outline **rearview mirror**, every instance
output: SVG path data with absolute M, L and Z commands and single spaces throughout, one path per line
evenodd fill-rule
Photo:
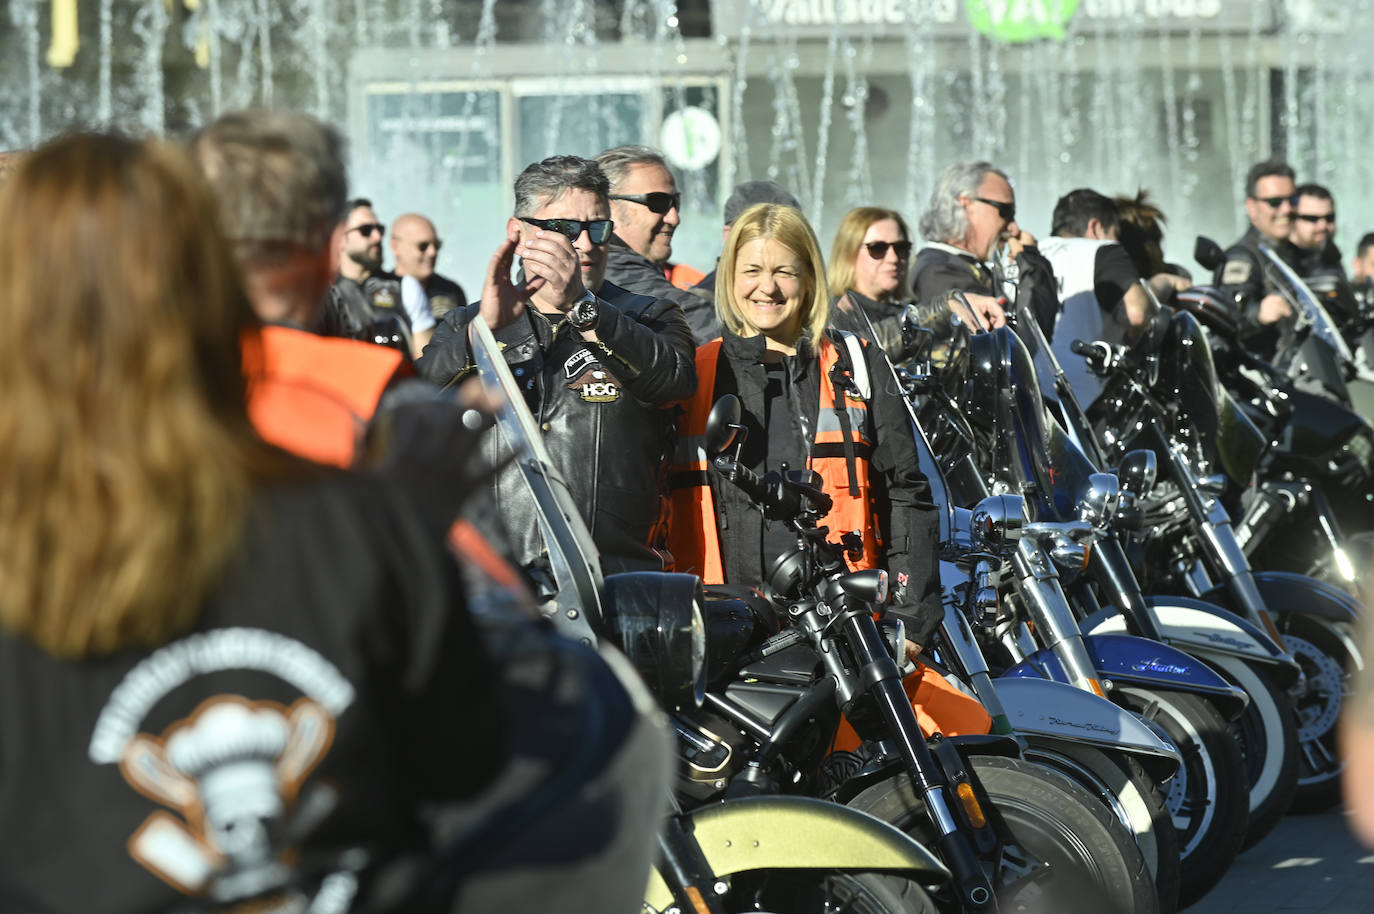
M 1206 236 L 1198 235 L 1196 239 L 1193 254 L 1195 261 L 1208 270 L 1214 271 L 1221 265 L 1225 258 L 1224 252 L 1216 242 Z
M 1127 491 L 1138 497 L 1146 496 L 1153 487 L 1157 477 L 1157 458 L 1154 452 L 1146 449 L 1135 449 L 1125 454 L 1117 474 L 1123 491 Z
M 743 428 L 740 424 L 741 414 L 741 406 L 739 398 L 732 394 L 726 394 L 715 402 L 707 418 L 705 432 L 705 441 L 707 452 L 713 457 L 722 453 L 734 446 L 738 439 L 742 443 Z

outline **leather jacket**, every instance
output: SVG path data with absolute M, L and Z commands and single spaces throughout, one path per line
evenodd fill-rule
M 1268 244 L 1289 266 L 1296 265 L 1297 249 L 1286 241 L 1275 243 L 1263 237 L 1252 224 L 1240 239 L 1225 251 L 1223 262 L 1214 274 L 1213 283 L 1222 290 L 1227 300 L 1236 302 L 1234 313 L 1238 323 L 1240 337 L 1247 346 L 1266 358 L 1273 356 L 1279 337 L 1279 324 L 1260 324 L 1259 316 L 1262 299 L 1276 290 L 1266 275 L 1263 265 L 1266 261 L 1259 249 L 1260 243 Z
M 687 323 L 676 303 L 630 293 L 606 281 L 598 291 L 600 315 L 596 328 L 599 343 L 587 343 L 559 316 L 550 317 L 528 307 L 520 317 L 494 334 L 543 434 L 546 446 L 592 534 L 605 572 L 663 569 L 663 561 L 657 551 L 666 502 L 666 464 L 674 440 L 674 413 L 666 407 L 693 395 L 696 385 L 694 351 Z M 512 560 L 521 566 L 537 562 L 544 549 L 531 498 L 517 468 L 506 466 L 494 481 L 495 512 L 504 522 Z M 478 317 L 479 302 L 446 313 L 416 366 L 422 376 L 444 388 L 454 384 L 475 370 L 467 342 L 467 324 Z M 505 448 L 500 435 L 485 438 L 489 459 L 499 461 Z
M 629 291 L 675 302 L 680 306 L 698 346 L 721 336 L 723 329 L 714 309 L 714 292 L 708 298 L 695 291 L 679 289 L 668 280 L 661 265 L 654 264 L 630 247 L 614 233 L 609 242 L 606 276 L 608 280 Z

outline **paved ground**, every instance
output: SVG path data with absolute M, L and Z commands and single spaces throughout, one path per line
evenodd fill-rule
M 1188 914 L 1261 914 L 1278 911 L 1287 914 L 1374 914 L 1374 851 L 1361 846 L 1347 829 L 1343 812 L 1339 810 L 1316 816 L 1287 816 L 1265 840 L 1238 857 L 1216 888 L 1196 904 L 1187 909 Z

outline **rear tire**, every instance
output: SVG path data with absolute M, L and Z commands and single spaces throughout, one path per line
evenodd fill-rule
M 724 905 L 728 911 L 753 914 L 762 911 L 796 914 L 938 914 L 938 908 L 919 884 L 895 875 L 869 872 L 832 872 L 805 870 L 771 870 L 736 875 Z
M 985 867 L 994 877 L 1000 911 L 1030 914 L 1158 914 L 1159 906 L 1150 873 L 1137 846 L 1107 808 L 1076 785 L 1027 761 L 992 756 L 969 758 L 969 766 L 988 798 L 987 818 L 1010 840 L 997 866 L 985 861 Z M 929 846 L 933 843 L 934 831 L 922 801 L 916 797 L 909 778 L 904 773 L 866 789 L 848 804 L 888 821 Z M 1049 866 L 1038 878 L 1021 879 L 1042 863 Z
M 1180 874 L 1178 837 L 1162 794 L 1155 780 L 1146 773 L 1135 759 L 1122 753 L 1110 753 L 1096 748 L 1029 736 L 1024 758 L 1064 776 L 1103 803 L 1132 836 L 1152 874 L 1162 914 L 1173 914 L 1177 908 Z

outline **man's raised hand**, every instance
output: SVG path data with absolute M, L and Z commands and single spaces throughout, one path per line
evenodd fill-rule
M 523 313 L 525 300 L 528 296 L 528 283 L 518 287 L 510 277 L 520 236 L 518 229 L 508 229 L 508 236 L 490 259 L 484 281 L 480 303 L 480 314 L 490 330 L 494 331 L 511 323 Z

